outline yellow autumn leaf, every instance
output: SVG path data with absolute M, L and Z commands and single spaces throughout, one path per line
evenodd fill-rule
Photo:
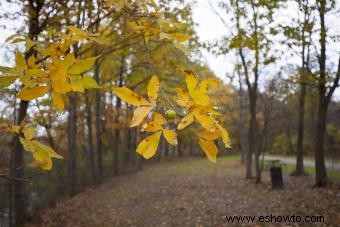
M 185 71 L 186 75 L 186 84 L 190 95 L 192 96 L 193 93 L 197 85 L 197 80 L 193 72 L 189 70 L 187 70 Z
M 173 39 L 179 42 L 183 42 L 189 39 L 191 37 L 189 36 L 184 34 L 178 33 L 171 33 L 169 36 Z
M 63 61 L 63 65 L 67 68 L 70 68 L 75 62 L 75 58 L 74 53 L 71 53 L 66 56 L 65 57 Z
M 73 37 L 73 39 L 78 41 L 84 39 L 88 37 L 88 32 L 80 29 L 74 26 L 67 26 L 68 30 L 72 33 Z
M 56 92 L 61 93 L 59 94 L 64 94 L 72 90 L 72 88 L 70 84 L 63 78 L 63 79 L 54 80 L 52 83 L 53 90 Z
M 215 79 L 207 79 L 200 82 L 200 84 L 198 86 L 198 90 L 202 93 L 207 93 L 209 88 L 211 87 L 212 88 L 217 87 L 219 84 L 219 80 Z
M 20 142 L 24 149 L 24 150 L 28 151 L 32 153 L 36 152 L 35 151 L 34 147 L 31 141 L 24 138 L 20 136 L 19 139 Z
M 34 46 L 39 43 L 36 41 L 32 41 L 31 39 L 27 38 L 26 41 L 25 45 L 26 49 L 26 51 L 28 51 Z
M 100 88 L 100 87 L 97 83 L 92 77 L 86 76 L 82 78 L 81 81 L 82 86 L 86 89 Z
M 34 86 L 36 87 L 29 88 L 25 87 L 21 89 L 21 90 L 17 96 L 17 98 L 27 101 L 29 101 L 37 98 L 40 97 L 44 96 L 48 91 L 48 86 Z
M 45 170 L 50 170 L 52 167 L 52 161 L 51 159 L 47 159 L 47 161 L 45 160 L 46 161 L 41 161 L 35 160 L 26 166 L 34 168 L 39 168 Z M 38 158 L 40 159 L 44 159 L 42 156 L 41 158 L 42 154 L 36 154 L 32 156 L 36 159 Z
M 121 99 L 125 102 L 135 106 L 148 105 L 150 105 L 150 103 L 143 97 L 135 93 L 131 90 L 127 88 L 121 87 L 123 88 L 117 87 L 115 88 L 113 88 L 114 93 Z
M 199 138 L 199 146 L 202 148 L 206 155 L 209 160 L 215 163 L 216 163 L 216 156 L 218 152 L 218 150 L 214 142 L 212 141 L 207 141 L 203 139 Z
M 54 92 L 52 93 L 53 103 L 53 104 L 57 110 L 61 111 L 64 110 L 64 103 L 60 93 Z
M 211 108 L 208 112 L 209 114 L 218 116 L 223 115 L 221 113 L 212 109 Z
M 226 129 L 221 126 L 220 124 L 216 123 L 216 126 L 221 133 L 222 139 L 224 144 L 226 148 L 231 148 L 231 142 L 229 136 L 229 135 Z
M 192 112 L 197 122 L 201 124 L 202 127 L 212 132 L 215 130 L 216 126 L 215 127 L 215 122 L 210 116 L 203 114 L 202 114 L 198 112 L 194 111 Z
M 49 157 L 47 153 L 40 151 L 35 151 L 33 154 L 35 161 L 30 164 L 29 166 L 32 167 L 37 167 L 46 170 L 51 170 L 52 166 L 52 161 L 50 157 Z
M 64 158 L 51 148 L 43 144 L 36 140 L 32 140 L 33 146 L 34 146 L 36 151 L 40 151 L 46 153 L 49 157 L 53 158 L 62 159 Z
M 77 59 L 73 65 L 69 68 L 68 72 L 69 74 L 78 75 L 87 71 L 91 69 L 94 63 L 98 57 L 90 57 L 92 58 L 81 59 Z
M 191 124 L 193 123 L 194 119 L 194 117 L 192 113 L 187 114 L 185 117 L 183 117 L 177 127 L 178 130 L 181 130 L 185 128 Z
M 26 70 L 28 68 L 27 65 L 26 61 L 23 55 L 18 51 L 16 53 L 15 60 L 17 69 L 18 67 L 21 70 Z
M 162 131 L 159 131 L 147 137 L 140 142 L 137 148 L 137 153 L 141 155 L 146 159 L 148 159 L 155 155 L 159 142 Z
M 19 134 L 20 130 L 20 126 L 16 125 L 11 125 L 10 128 L 11 128 L 11 132 Z
M 153 121 L 148 122 L 144 124 L 142 130 L 148 132 L 154 132 L 162 130 L 163 128 L 159 123 L 153 120 Z
M 36 59 L 34 55 L 32 55 L 28 58 L 27 63 L 27 65 L 32 68 L 35 66 Z
M 35 134 L 35 128 L 33 127 L 28 127 L 24 129 L 23 132 L 25 139 L 30 140 L 32 140 L 34 138 Z
M 158 112 L 154 112 L 153 115 L 153 121 L 154 121 L 160 124 L 161 125 L 163 125 L 167 123 L 166 119 L 159 113 Z
M 79 92 L 84 92 L 85 90 L 82 83 L 82 77 L 78 75 L 74 76 L 70 76 L 70 84 L 72 91 Z
M 154 74 L 151 78 L 147 87 L 147 93 L 150 100 L 151 102 L 151 100 L 156 101 L 158 96 L 159 88 L 159 80 L 157 76 L 155 75 Z
M 3 87 L 8 87 L 10 85 L 15 82 L 15 80 L 19 77 L 17 76 L 0 76 L 0 89 L 5 88 Z
M 40 69 L 34 68 L 35 69 L 30 69 L 26 70 L 25 75 L 30 78 L 35 77 L 45 77 L 47 76 L 47 72 L 44 71 Z
M 145 118 L 149 113 L 152 110 L 153 106 L 139 106 L 141 107 L 137 107 L 134 111 L 133 117 L 130 123 L 130 127 L 134 127 L 140 125 L 138 124 L 142 123 Z
M 25 150 L 31 151 L 33 154 L 33 158 L 36 160 L 29 164 L 30 167 L 37 167 L 46 170 L 50 170 L 52 167 L 52 162 L 51 158 L 63 159 L 63 157 L 58 154 L 51 148 L 43 144 L 36 140 L 29 141 L 22 138 L 20 138 L 20 141 L 23 145 Z
M 208 89 L 211 87 L 216 87 L 219 83 L 219 81 L 215 79 L 210 79 L 204 80 L 202 81 L 198 84 L 197 80 L 193 72 L 189 70 L 187 70 L 186 72 L 185 70 L 186 76 L 186 84 L 190 95 L 189 99 L 190 101 L 190 96 L 195 104 L 201 106 L 207 106 L 212 105 L 209 97 L 207 93 L 208 93 Z M 179 94 L 181 98 L 185 100 L 188 99 L 187 94 L 186 96 L 184 92 L 179 93 Z M 184 102 L 180 100 L 179 105 L 184 106 Z M 190 106 L 185 106 L 187 110 L 188 109 L 192 106 L 192 105 Z M 183 96 L 186 98 L 182 98 Z
M 199 105 L 206 106 L 210 105 L 211 103 L 209 96 L 206 94 L 202 93 L 198 90 L 194 90 L 191 95 L 194 102 Z
M 201 130 L 198 134 L 198 136 L 205 139 L 206 140 L 212 141 L 217 139 L 221 137 L 221 132 L 220 130 L 216 130 L 213 132 L 208 131 L 207 129 L 205 129 Z
M 177 135 L 174 131 L 166 129 L 163 130 L 163 135 L 167 142 L 172 145 L 175 146 L 179 145 L 178 144 Z
M 181 106 L 187 108 L 188 110 L 191 104 L 190 100 L 190 96 L 181 88 L 177 88 L 176 91 L 179 97 L 179 99 L 177 99 L 177 103 Z

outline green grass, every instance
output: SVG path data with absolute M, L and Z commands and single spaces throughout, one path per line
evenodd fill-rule
M 220 160 L 221 161 L 228 161 L 226 160 L 234 161 L 241 160 L 241 156 L 238 154 L 231 154 L 229 155 L 223 155 L 225 156 L 218 157 L 217 162 Z
M 327 169 L 327 173 L 328 177 L 330 180 L 340 182 L 340 171 L 335 170 L 331 169 Z M 315 176 L 315 168 L 313 167 L 304 167 L 304 170 L 307 174 L 311 176 Z M 295 168 L 295 165 L 288 164 L 287 163 L 284 168 L 284 170 L 290 173 L 294 172 Z

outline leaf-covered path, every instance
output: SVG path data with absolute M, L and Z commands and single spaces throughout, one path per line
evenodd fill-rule
M 310 215 L 323 215 L 327 224 L 340 224 L 340 193 L 339 186 L 334 185 L 323 189 L 316 189 L 312 187 L 313 179 L 308 177 L 301 178 L 284 176 L 285 189 L 277 191 L 270 189 L 268 172 L 264 173 L 264 182 L 256 186 L 253 181 L 244 179 L 243 169 L 239 162 L 225 159 L 219 159 L 216 165 L 212 164 L 205 159 L 194 158 L 163 162 L 147 166 L 140 172 L 113 178 L 101 185 L 90 188 L 74 197 L 58 204 L 55 208 L 47 209 L 39 213 L 29 226 L 152 226 L 230 226 L 225 217 L 227 215 L 299 215 L 303 216 Z

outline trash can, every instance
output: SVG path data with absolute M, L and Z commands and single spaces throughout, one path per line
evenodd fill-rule
M 275 189 L 282 189 L 283 187 L 283 182 L 282 171 L 282 167 L 280 166 L 272 166 L 270 169 L 271 176 L 272 188 Z

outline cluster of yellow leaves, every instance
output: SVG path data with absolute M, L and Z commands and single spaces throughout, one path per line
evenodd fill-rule
M 9 133 L 15 134 L 19 136 L 20 142 L 25 150 L 31 152 L 33 157 L 35 160 L 27 166 L 33 167 L 37 167 L 46 170 L 50 170 L 52 167 L 52 158 L 62 159 L 64 158 L 57 153 L 51 148 L 41 143 L 35 139 L 35 128 L 31 126 L 27 127 L 23 124 L 17 125 L 12 125 L 4 123 L 5 124 L 0 124 L 0 130 Z
M 68 30 L 70 31 L 62 36 L 60 41 L 51 44 L 46 48 L 36 53 L 45 61 L 37 61 L 36 56 L 32 55 L 26 60 L 20 52 L 16 52 L 15 60 L 16 66 L 13 68 L 1 67 L 0 70 L 5 76 L 0 76 L 0 87 L 2 88 L 8 86 L 18 79 L 24 85 L 16 97 L 28 101 L 41 97 L 48 93 L 50 91 L 53 99 L 53 103 L 57 110 L 64 110 L 64 104 L 62 95 L 70 91 L 79 92 L 84 92 L 84 89 L 99 88 L 99 87 L 95 80 L 91 77 L 81 75 L 85 72 L 91 69 L 97 57 L 93 57 L 82 59 L 77 59 L 74 54 L 70 50 L 73 44 L 84 39 L 93 40 L 97 39 L 97 35 L 93 34 L 89 34 L 85 31 L 79 29 L 69 25 Z M 33 46 L 29 44 L 30 48 L 39 43 L 35 42 Z
M 209 79 L 198 82 L 192 71 L 186 71 L 186 83 L 188 92 L 180 88 L 176 89 L 179 95 L 178 104 L 186 110 L 186 115 L 182 118 L 177 126 L 177 130 L 182 130 L 194 122 L 198 122 L 203 128 L 198 134 L 198 143 L 203 150 L 210 161 L 215 162 L 218 151 L 215 141 L 221 137 L 225 147 L 230 147 L 230 140 L 227 130 L 212 116 L 221 114 L 213 109 L 213 104 L 208 96 L 208 92 L 211 87 L 215 87 L 219 84 L 219 80 Z M 154 107 L 155 108 L 159 90 L 159 81 L 157 76 L 153 75 L 149 82 L 147 89 L 148 100 L 129 89 L 124 87 L 118 87 L 113 89 L 116 95 L 124 101 L 137 107 L 134 111 L 130 126 L 133 127 L 140 125 L 147 117 Z M 159 142 L 162 133 L 168 143 L 175 146 L 178 144 L 177 139 L 177 134 L 173 131 L 163 128 L 167 123 L 166 119 L 159 113 L 154 112 L 152 120 L 143 124 L 142 131 L 153 133 L 140 142 L 137 148 L 137 153 L 148 159 L 155 155 Z
M 180 32 L 182 30 L 186 28 L 188 24 L 171 21 L 164 20 L 165 17 L 163 17 L 161 12 L 155 1 L 151 0 L 140 3 L 139 8 L 142 9 L 141 13 L 149 16 L 141 17 L 129 22 L 129 27 L 136 33 L 142 33 L 147 43 L 151 37 L 155 37 L 160 40 L 165 39 L 172 41 L 175 46 L 179 47 L 181 42 L 187 41 L 190 37 L 187 35 Z M 123 8 L 123 7 L 132 8 L 132 5 L 125 2 L 125 0 L 111 0 L 111 5 L 115 5 L 116 7 Z
M 140 125 L 146 118 L 152 110 L 155 107 L 159 92 L 159 78 L 155 74 L 151 78 L 147 87 L 147 92 L 148 100 L 127 88 L 122 88 L 118 87 L 113 89 L 114 93 L 125 102 L 138 107 L 134 111 L 132 119 L 130 123 L 130 127 L 134 127 Z M 162 134 L 169 144 L 176 146 L 178 144 L 177 139 L 176 133 L 170 130 L 163 127 L 167 122 L 166 120 L 160 113 L 154 112 L 153 115 L 153 120 L 143 124 L 142 131 L 148 132 L 152 132 L 153 134 L 147 137 L 139 143 L 137 148 L 137 152 L 145 158 L 148 159 L 155 155 L 159 143 L 160 137 Z
M 140 19 L 129 23 L 130 27 L 137 33 L 144 33 L 145 38 L 147 42 L 151 36 L 155 36 L 160 38 L 158 39 L 167 39 L 174 42 L 180 42 L 180 43 L 188 40 L 189 39 L 188 35 L 177 32 L 178 28 L 183 27 L 186 25 L 179 23 L 175 22 L 175 23 L 168 22 L 160 19 L 155 22 L 150 22 L 148 18 L 142 18 Z
M 150 80 L 147 89 L 148 100 L 141 96 L 137 94 L 131 90 L 127 88 L 122 88 L 116 87 L 118 88 L 113 88 L 114 93 L 120 98 L 127 103 L 138 107 L 134 110 L 134 112 L 133 117 L 130 123 L 130 127 L 134 127 L 140 125 L 146 117 L 156 105 L 156 101 L 158 97 L 159 87 L 159 81 L 157 76 L 153 75 Z
M 204 129 L 198 134 L 199 138 L 199 145 L 204 151 L 210 161 L 216 162 L 216 157 L 218 150 L 216 146 L 214 141 L 222 137 L 223 142 L 226 147 L 230 147 L 230 141 L 229 136 L 226 129 L 222 127 L 220 123 L 212 116 L 222 115 L 213 109 L 213 104 L 210 99 L 208 95 L 209 88 L 218 86 L 219 82 L 218 80 L 211 79 L 203 80 L 199 84 L 193 72 L 191 71 L 186 71 L 186 83 L 188 92 L 187 92 L 181 88 L 176 89 L 179 96 L 177 102 L 180 106 L 184 107 L 186 111 L 186 115 L 182 118 L 177 127 L 178 130 L 182 130 L 191 124 L 195 121 L 201 125 Z
M 162 133 L 166 141 L 170 144 L 174 146 L 178 146 L 177 135 L 174 131 L 167 129 L 166 129 L 162 126 L 167 123 L 166 119 L 159 113 L 155 112 L 153 114 L 153 120 L 144 124 L 142 130 L 148 132 L 152 132 L 153 134 L 147 137 L 140 142 L 137 148 L 137 152 L 145 158 L 148 159 L 155 155 L 159 142 Z

